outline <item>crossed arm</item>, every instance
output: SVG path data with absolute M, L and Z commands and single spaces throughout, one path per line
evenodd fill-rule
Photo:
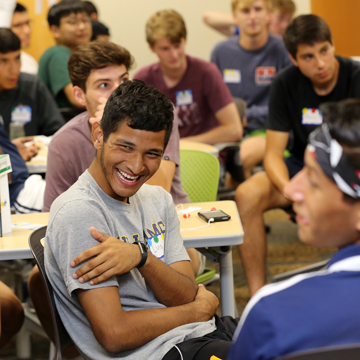
M 218 305 L 218 299 L 203 287 L 197 288 L 191 266 L 187 260 L 174 263 L 169 266 L 149 253 L 145 265 L 139 270 L 152 290 L 158 301 L 168 308 L 128 311 L 124 311 L 121 305 L 119 291 L 116 287 L 107 287 L 90 290 L 76 290 L 76 293 L 99 343 L 109 352 L 120 352 L 136 348 L 143 345 L 162 334 L 174 328 L 188 323 L 209 320 L 214 314 Z M 91 280 L 90 284 L 96 284 L 113 276 L 123 274 L 135 268 L 140 260 L 140 251 L 137 245 L 122 242 L 99 232 L 92 227 L 91 234 L 100 244 L 85 251 L 73 260 L 71 266 L 76 266 L 86 260 L 92 258 L 83 266 L 75 272 L 73 277 L 79 279 L 80 283 Z M 128 337 L 129 332 L 137 335 Z

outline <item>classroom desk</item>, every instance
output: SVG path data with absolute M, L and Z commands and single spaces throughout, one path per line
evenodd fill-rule
M 199 142 L 186 140 L 180 140 L 180 150 L 197 150 L 206 152 L 211 154 L 217 157 L 219 152 L 219 150 L 214 146 Z
M 200 207 L 201 209 L 194 211 L 189 218 L 185 219 L 183 215 L 179 215 L 180 225 L 181 229 L 191 229 L 197 227 L 206 225 L 205 221 L 198 217 L 197 212 L 203 210 L 208 210 L 213 207 L 223 210 L 232 217 L 229 221 L 213 223 L 209 226 L 204 228 L 192 230 L 181 230 L 185 247 L 194 247 L 199 248 L 212 247 L 216 252 L 215 256 L 220 265 L 220 282 L 222 305 L 222 312 L 223 316 L 228 315 L 235 316 L 234 289 L 231 245 L 241 244 L 243 239 L 243 230 L 236 206 L 234 201 L 217 201 L 213 202 L 184 204 L 184 210 L 190 207 Z M 28 238 L 33 230 L 23 229 L 13 227 L 13 232 L 0 237 L 0 260 L 28 259 L 33 257 L 32 256 L 28 243 Z M 39 213 L 35 214 L 11 215 L 12 224 L 23 222 L 42 225 L 47 225 L 49 216 L 49 213 Z
M 48 146 L 42 146 L 44 147 L 40 148 L 38 154 L 29 161 L 26 162 L 26 164 L 29 174 L 37 174 L 46 173 L 47 167 L 47 162 Z
M 0 261 L 3 260 L 28 259 L 33 258 L 33 257 L 28 244 L 28 239 L 33 230 L 23 229 L 12 227 L 12 233 L 5 234 L 3 237 L 0 237 Z M 42 225 L 47 225 L 49 216 L 49 213 L 38 213 L 32 214 L 11 215 L 12 224 L 17 223 L 23 222 Z
M 244 234 L 236 205 L 234 201 L 213 201 L 215 202 L 194 203 L 184 204 L 183 208 L 186 209 L 190 207 L 200 207 L 202 208 L 191 213 L 189 218 L 184 218 L 182 213 L 179 215 L 181 235 L 183 236 L 185 248 L 193 247 L 198 248 L 211 247 L 216 253 L 213 259 L 219 262 L 220 274 L 220 283 L 222 310 L 222 316 L 229 315 L 235 317 L 234 286 L 231 245 L 238 245 L 242 243 Z M 208 227 L 191 230 L 183 230 L 186 229 L 191 229 L 207 225 L 197 214 L 198 211 L 205 210 L 209 210 L 214 207 L 218 210 L 222 210 L 231 216 L 230 221 L 212 223 Z

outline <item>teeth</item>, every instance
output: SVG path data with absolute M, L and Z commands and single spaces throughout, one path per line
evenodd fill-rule
M 127 181 L 136 182 L 134 181 L 138 180 L 139 176 L 131 176 L 125 173 L 118 169 L 117 170 L 117 171 L 120 177 L 125 180 Z

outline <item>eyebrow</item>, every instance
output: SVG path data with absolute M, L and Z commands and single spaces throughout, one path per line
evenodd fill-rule
M 108 78 L 102 78 L 100 79 L 96 79 L 98 80 L 94 81 L 94 84 L 99 82 L 110 81 L 112 80 Z M 127 70 L 126 72 L 121 75 L 120 74 L 120 78 L 123 78 L 124 76 L 129 74 Z
M 137 145 L 129 141 L 124 139 L 118 138 L 119 139 L 115 139 L 115 143 L 120 144 L 120 143 L 123 144 L 135 147 L 136 149 Z M 164 149 L 154 148 L 150 149 L 149 149 L 146 151 L 156 152 L 160 154 L 163 153 Z

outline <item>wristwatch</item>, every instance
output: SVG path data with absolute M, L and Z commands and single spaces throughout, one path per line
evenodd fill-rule
M 147 246 L 142 242 L 136 241 L 135 240 L 133 244 L 137 244 L 139 247 L 141 254 L 141 259 L 139 263 L 136 267 L 138 269 L 144 266 L 147 260 L 148 256 L 148 251 Z

